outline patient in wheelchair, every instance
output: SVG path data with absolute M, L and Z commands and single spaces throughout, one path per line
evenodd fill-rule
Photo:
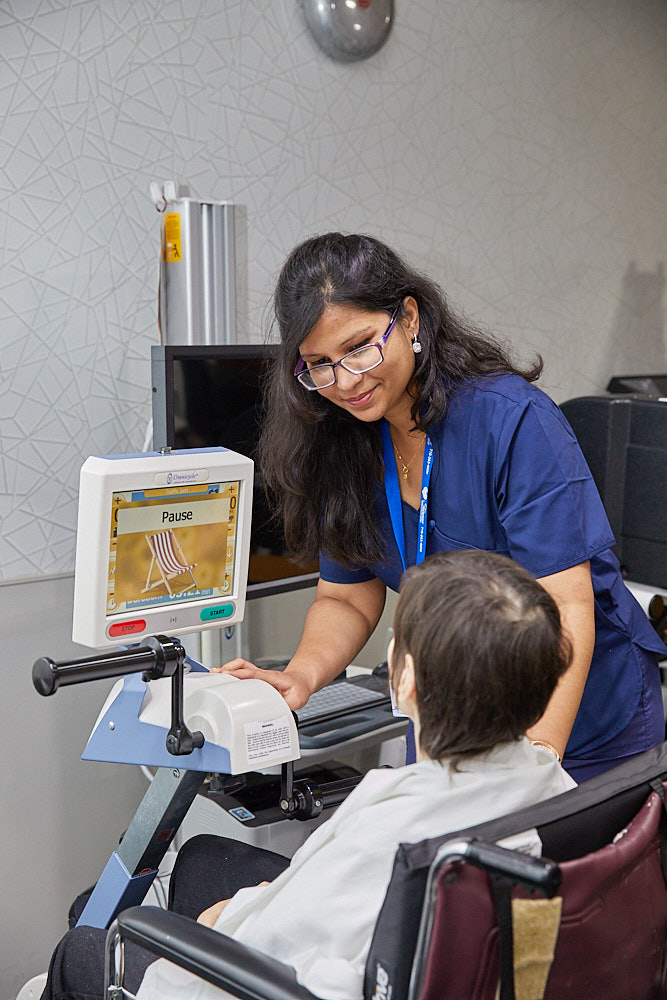
M 414 722 L 417 756 L 415 765 L 370 771 L 328 821 L 315 830 L 291 860 L 252 846 L 206 835 L 187 842 L 178 856 L 170 888 L 170 906 L 293 966 L 300 982 L 317 996 L 331 1000 L 361 999 L 365 964 L 374 926 L 388 886 L 397 845 L 456 831 L 501 816 L 568 790 L 574 783 L 550 752 L 529 742 L 524 734 L 541 716 L 571 657 L 569 641 L 562 633 L 558 610 L 552 598 L 526 571 L 502 555 L 470 550 L 435 554 L 405 574 L 394 618 L 394 637 L 389 653 L 390 680 L 398 705 Z M 42 1000 L 90 1000 L 103 994 L 104 931 L 79 926 L 64 937 L 54 954 Z M 220 1000 L 224 993 L 170 964 L 128 945 L 126 951 L 126 985 L 142 1000 Z M 540 851 L 528 832 L 521 849 Z

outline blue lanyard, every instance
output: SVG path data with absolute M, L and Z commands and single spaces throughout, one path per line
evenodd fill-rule
M 406 552 L 401 498 L 398 473 L 390 431 L 387 421 L 383 419 L 381 425 L 383 456 L 385 471 L 385 490 L 392 527 L 404 570 L 406 569 Z M 427 435 L 423 463 L 418 528 L 416 566 L 424 560 L 426 552 L 426 537 L 428 493 L 433 460 L 433 447 Z

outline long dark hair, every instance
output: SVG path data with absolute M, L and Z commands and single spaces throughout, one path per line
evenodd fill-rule
M 274 307 L 281 345 L 266 391 L 264 425 L 259 448 L 259 459 L 269 496 L 283 524 L 286 541 L 292 552 L 305 563 L 322 551 L 340 562 L 370 566 L 383 557 L 385 545 L 372 510 L 376 488 L 383 475 L 379 427 L 359 420 L 317 393 L 305 391 L 293 376 L 300 345 L 314 327 L 327 304 L 342 304 L 370 312 L 384 311 L 389 315 L 411 295 L 419 307 L 419 339 L 423 351 L 415 357 L 412 416 L 415 426 L 426 431 L 443 418 L 452 388 L 466 378 L 494 373 L 513 373 L 535 382 L 542 369 L 541 358 L 530 368 L 520 369 L 501 345 L 452 312 L 442 291 L 432 280 L 408 266 L 392 249 L 370 236 L 330 233 L 306 240 L 292 251 L 281 270 L 274 295 Z
M 562 631 L 558 606 L 546 590 L 524 569 L 504 555 L 473 550 L 431 554 L 419 567 L 412 567 L 404 574 L 394 617 L 394 642 L 391 683 L 396 690 L 407 652 L 414 658 L 421 749 L 432 759 L 448 758 L 454 764 L 469 756 L 493 749 L 498 744 L 519 739 L 543 714 L 557 684 L 571 663 L 572 647 Z

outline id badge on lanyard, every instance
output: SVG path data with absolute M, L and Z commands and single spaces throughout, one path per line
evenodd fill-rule
M 402 563 L 403 570 L 407 569 L 406 560 L 406 551 L 401 498 L 398 473 L 389 426 L 386 420 L 381 420 L 381 430 L 385 476 L 385 490 L 392 528 Z M 427 435 L 425 445 L 419 506 L 416 566 L 423 561 L 426 553 L 428 492 L 433 461 L 433 446 Z
M 385 490 L 392 527 L 404 572 L 406 568 L 406 551 L 401 498 L 397 467 L 388 422 L 381 420 L 381 429 L 385 475 Z M 416 560 L 416 566 L 423 562 L 426 553 L 428 492 L 433 461 L 433 449 L 429 436 L 426 437 L 421 483 Z M 408 733 L 408 752 L 406 762 L 413 762 L 415 758 L 414 736 L 411 724 Z M 395 717 L 407 717 L 397 706 L 394 692 L 390 683 L 392 710 Z

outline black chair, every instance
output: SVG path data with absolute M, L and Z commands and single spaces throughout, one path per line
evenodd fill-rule
M 630 395 L 576 397 L 563 403 L 560 408 L 571 426 L 595 481 L 616 539 L 615 551 L 619 559 L 625 578 L 636 583 L 663 589 L 667 588 L 667 412 L 667 403 L 662 399 Z
M 667 1000 L 667 810 L 665 806 L 667 744 L 663 744 L 560 796 L 477 827 L 398 848 L 386 897 L 378 918 L 366 966 L 364 998 L 389 997 L 393 1000 L 494 1000 L 500 980 L 500 1000 L 529 996 L 519 969 L 515 994 L 515 966 L 522 941 L 514 928 L 523 903 L 535 903 L 537 895 L 552 898 L 562 910 L 555 926 L 553 959 L 536 972 L 547 978 L 545 991 L 531 994 L 554 1000 Z M 120 1000 L 122 983 L 115 957 L 128 939 L 180 965 L 243 1000 L 318 1000 L 298 983 L 291 967 L 179 915 L 147 907 L 136 907 L 122 913 L 110 928 L 107 943 L 107 997 Z M 547 859 L 538 860 L 493 846 L 495 842 L 536 827 Z

